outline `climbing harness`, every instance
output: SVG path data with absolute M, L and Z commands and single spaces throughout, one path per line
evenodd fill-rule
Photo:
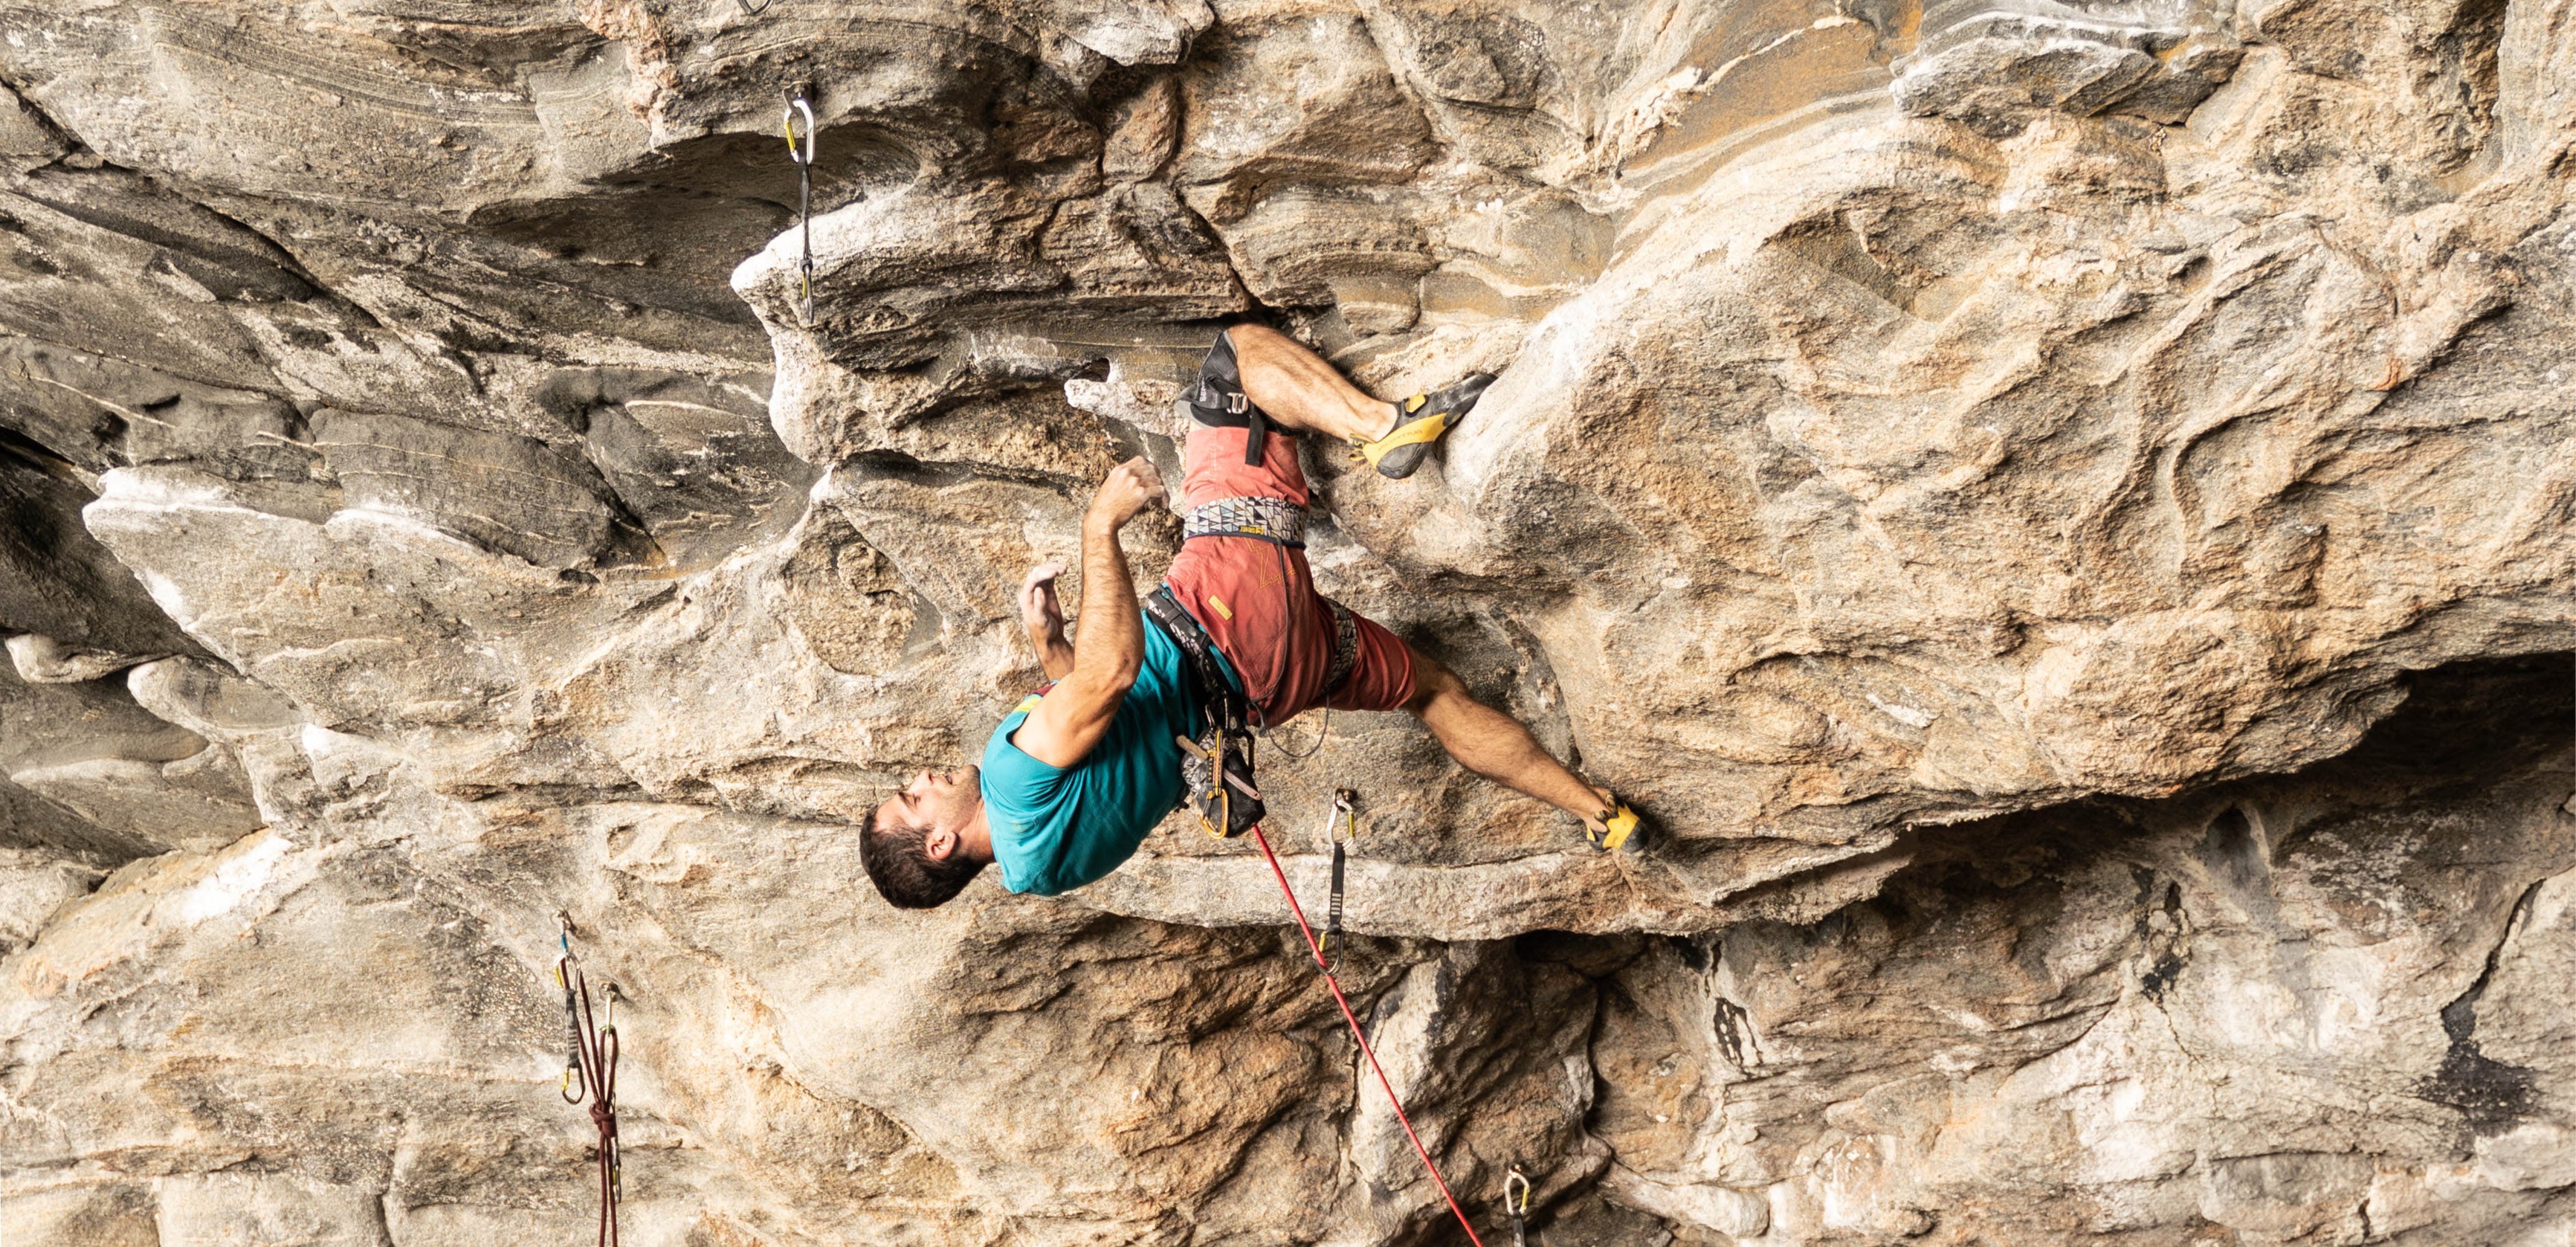
M 1183 754 L 1183 773 L 1189 798 L 1203 832 L 1219 838 L 1237 837 L 1267 814 L 1254 780 L 1253 737 L 1249 727 L 1251 706 L 1226 678 L 1213 641 L 1181 605 L 1167 584 L 1146 597 L 1143 610 L 1183 652 L 1201 723 L 1196 737 L 1174 736 Z
M 1250 538 L 1292 548 L 1303 548 L 1308 517 L 1306 507 L 1287 498 L 1247 497 L 1222 498 L 1191 509 L 1183 519 L 1183 540 L 1207 536 L 1234 536 Z
M 1184 540 L 1215 536 L 1242 537 L 1270 543 L 1278 560 L 1278 581 L 1284 598 L 1293 582 L 1286 551 L 1304 548 L 1308 515 L 1307 506 L 1289 499 L 1257 496 L 1238 496 L 1211 501 L 1191 509 L 1184 517 Z M 1359 650 L 1357 619 L 1349 609 L 1320 593 L 1315 595 L 1334 619 L 1335 647 L 1319 702 L 1326 702 L 1340 691 L 1356 667 Z M 1319 729 L 1315 744 L 1302 753 L 1280 746 L 1283 755 L 1302 761 L 1321 749 L 1330 709 L 1326 704 L 1324 729 Z M 1294 599 L 1283 600 L 1283 615 L 1296 610 Z M 1265 724 L 1264 739 L 1269 739 L 1271 729 Z
M 804 94 L 790 90 L 790 103 L 783 112 L 783 124 L 792 160 L 799 169 L 799 211 L 802 246 L 797 314 L 800 326 L 811 327 L 814 322 L 813 276 L 815 272 L 811 242 L 811 172 L 815 154 L 815 116 Z M 801 142 L 795 125 L 800 113 L 805 127 Z
M 1328 815 L 1324 834 L 1332 848 L 1331 882 L 1328 905 L 1326 930 L 1320 944 L 1328 962 L 1341 954 L 1345 889 L 1346 849 L 1359 837 L 1353 790 L 1337 787 Z
M 1484 1246 L 1405 1111 L 1326 958 L 1316 934 L 1307 921 L 1277 857 L 1260 826 L 1254 825 L 1249 829 L 1283 892 L 1293 917 L 1347 1025 L 1429 1175 L 1474 1247 Z
M 595 1027 L 586 977 L 569 946 L 570 918 L 558 911 L 559 956 L 554 975 L 563 995 L 569 1055 L 560 1095 L 568 1104 L 581 1105 L 587 1100 L 589 1115 L 599 1135 L 596 1147 L 600 1214 L 598 1236 L 599 1247 L 618 1247 L 618 1206 L 622 1198 L 622 1164 L 614 1102 L 619 1049 L 614 1012 L 621 993 L 613 983 L 605 987 L 606 1023 Z
M 1504 1190 L 1504 1204 L 1510 1220 L 1513 1247 L 1526 1247 L 1525 1220 L 1531 1197 L 1531 1183 L 1516 1163 L 1508 1170 Z

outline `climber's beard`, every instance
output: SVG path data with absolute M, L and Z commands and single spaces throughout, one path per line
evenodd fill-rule
M 934 779 L 927 804 L 932 826 L 952 830 L 962 829 L 971 821 L 981 804 L 980 787 L 980 768 L 972 763 Z
M 961 834 L 974 822 L 981 808 L 980 769 L 970 764 L 948 772 L 917 771 L 903 790 L 880 804 L 870 818 L 870 824 L 884 828 L 905 828 L 925 834 L 944 832 Z

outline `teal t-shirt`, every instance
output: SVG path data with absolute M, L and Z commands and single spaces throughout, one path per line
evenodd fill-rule
M 1132 855 L 1145 836 L 1182 801 L 1184 787 L 1175 736 L 1195 735 L 1184 654 L 1151 618 L 1146 617 L 1142 667 L 1107 730 L 1090 752 L 1069 768 L 1053 768 L 1025 753 L 1010 739 L 1043 696 L 1027 696 L 992 734 L 982 758 L 980 783 L 995 861 L 1010 892 L 1056 895 L 1104 877 Z

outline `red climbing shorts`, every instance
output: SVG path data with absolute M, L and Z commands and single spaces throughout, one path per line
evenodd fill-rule
M 1187 540 L 1164 580 L 1232 664 L 1263 722 L 1276 725 L 1320 703 L 1342 710 L 1395 710 L 1410 702 L 1415 687 L 1411 655 L 1405 643 L 1376 622 L 1354 615 L 1358 651 L 1355 665 L 1337 692 L 1326 699 L 1325 687 L 1337 649 L 1334 614 L 1313 585 L 1304 550 L 1243 536 L 1202 536 Z M 1266 436 L 1264 461 L 1259 466 L 1244 464 L 1247 428 L 1194 425 L 1185 446 L 1184 510 L 1236 496 L 1284 499 L 1302 507 L 1310 501 L 1295 438 L 1274 428 Z

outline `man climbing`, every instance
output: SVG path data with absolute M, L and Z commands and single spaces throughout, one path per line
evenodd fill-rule
M 1462 767 L 1580 817 L 1595 848 L 1639 854 L 1651 834 L 1632 810 L 1560 765 L 1518 721 L 1473 699 L 1445 666 L 1314 591 L 1302 544 L 1308 493 L 1293 440 L 1269 427 L 1345 439 L 1385 477 L 1410 477 L 1438 438 L 1473 406 L 1493 377 L 1476 373 L 1448 389 L 1390 404 L 1362 393 L 1311 351 L 1269 329 L 1240 325 L 1221 333 L 1186 400 L 1196 422 L 1185 447 L 1184 544 L 1160 589 L 1140 608 L 1117 536 L 1123 525 L 1166 494 L 1148 461 L 1135 458 L 1113 469 L 1089 506 L 1081 532 L 1084 583 L 1077 642 L 1067 642 L 1052 564 L 1033 569 L 1020 591 L 1022 618 L 1052 685 L 1024 699 L 993 733 L 978 766 L 922 775 L 871 813 L 861 860 L 881 893 L 898 908 L 934 908 L 956 895 L 986 863 L 998 862 L 1010 891 L 1052 895 L 1092 882 L 1114 870 L 1185 796 L 1183 739 L 1201 736 L 1205 706 L 1230 694 L 1256 724 L 1278 724 L 1318 704 L 1346 710 L 1409 710 Z

